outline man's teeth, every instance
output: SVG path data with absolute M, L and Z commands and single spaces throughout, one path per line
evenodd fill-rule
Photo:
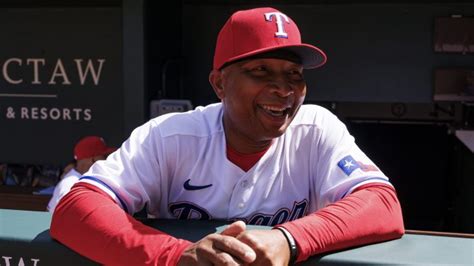
M 275 116 L 283 116 L 288 108 L 282 107 L 268 106 L 262 105 L 262 108 L 268 112 L 266 113 L 268 113 Z
M 261 106 L 265 109 L 270 111 L 281 112 L 287 109 L 288 108 L 282 108 L 271 106 Z

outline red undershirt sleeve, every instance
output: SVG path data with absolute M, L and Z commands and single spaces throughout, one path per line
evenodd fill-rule
M 350 247 L 399 238 L 404 234 L 404 228 L 401 208 L 394 189 L 390 186 L 382 184 L 369 184 L 360 187 L 349 195 L 342 199 L 305 217 L 280 225 L 289 231 L 295 239 L 299 251 L 297 262 L 304 261 L 310 256 L 326 252 L 338 250 Z
M 135 219 L 122 210 L 105 192 L 90 184 L 78 183 L 72 189 L 59 203 L 53 215 L 50 231 L 52 237 L 82 255 L 102 264 L 109 265 L 175 265 L 183 252 L 192 242 L 175 238 L 163 232 L 145 225 Z

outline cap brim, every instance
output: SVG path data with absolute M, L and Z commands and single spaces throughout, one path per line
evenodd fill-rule
M 291 46 L 287 48 L 289 50 L 299 55 L 302 61 L 303 68 L 308 69 L 312 69 L 317 68 L 322 66 L 326 63 L 327 59 L 326 55 L 323 51 L 316 47 L 311 45 L 303 44 L 299 46 Z
M 263 49 L 256 50 L 230 58 L 223 66 L 230 64 L 235 61 L 241 60 L 258 54 L 273 51 L 282 49 L 291 51 L 297 55 L 301 58 L 302 65 L 304 69 L 312 69 L 320 67 L 326 63 L 327 57 L 325 53 L 320 49 L 314 46 L 307 44 L 301 44 L 299 45 L 283 45 L 272 47 L 267 47 Z

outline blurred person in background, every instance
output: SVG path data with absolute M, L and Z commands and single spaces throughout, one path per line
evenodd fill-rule
M 105 160 L 109 154 L 116 150 L 116 148 L 110 147 L 107 146 L 103 138 L 96 136 L 86 136 L 78 141 L 74 148 L 74 157 L 75 163 L 71 163 L 67 165 L 61 179 L 55 188 L 51 199 L 48 204 L 47 209 L 49 212 L 53 213 L 55 208 L 59 201 L 71 188 L 79 179 L 97 160 Z

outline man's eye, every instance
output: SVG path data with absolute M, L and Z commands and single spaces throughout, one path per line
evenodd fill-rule
M 250 71 L 255 72 L 266 72 L 267 70 L 265 66 L 259 66 L 254 68 Z
M 262 77 L 268 75 L 269 71 L 268 70 L 265 66 L 256 66 L 258 67 L 254 67 L 247 70 L 247 73 L 250 75 L 258 77 Z
M 299 71 L 295 71 L 297 70 L 289 72 L 289 75 L 291 79 L 298 80 L 302 80 L 303 78 L 303 73 Z

